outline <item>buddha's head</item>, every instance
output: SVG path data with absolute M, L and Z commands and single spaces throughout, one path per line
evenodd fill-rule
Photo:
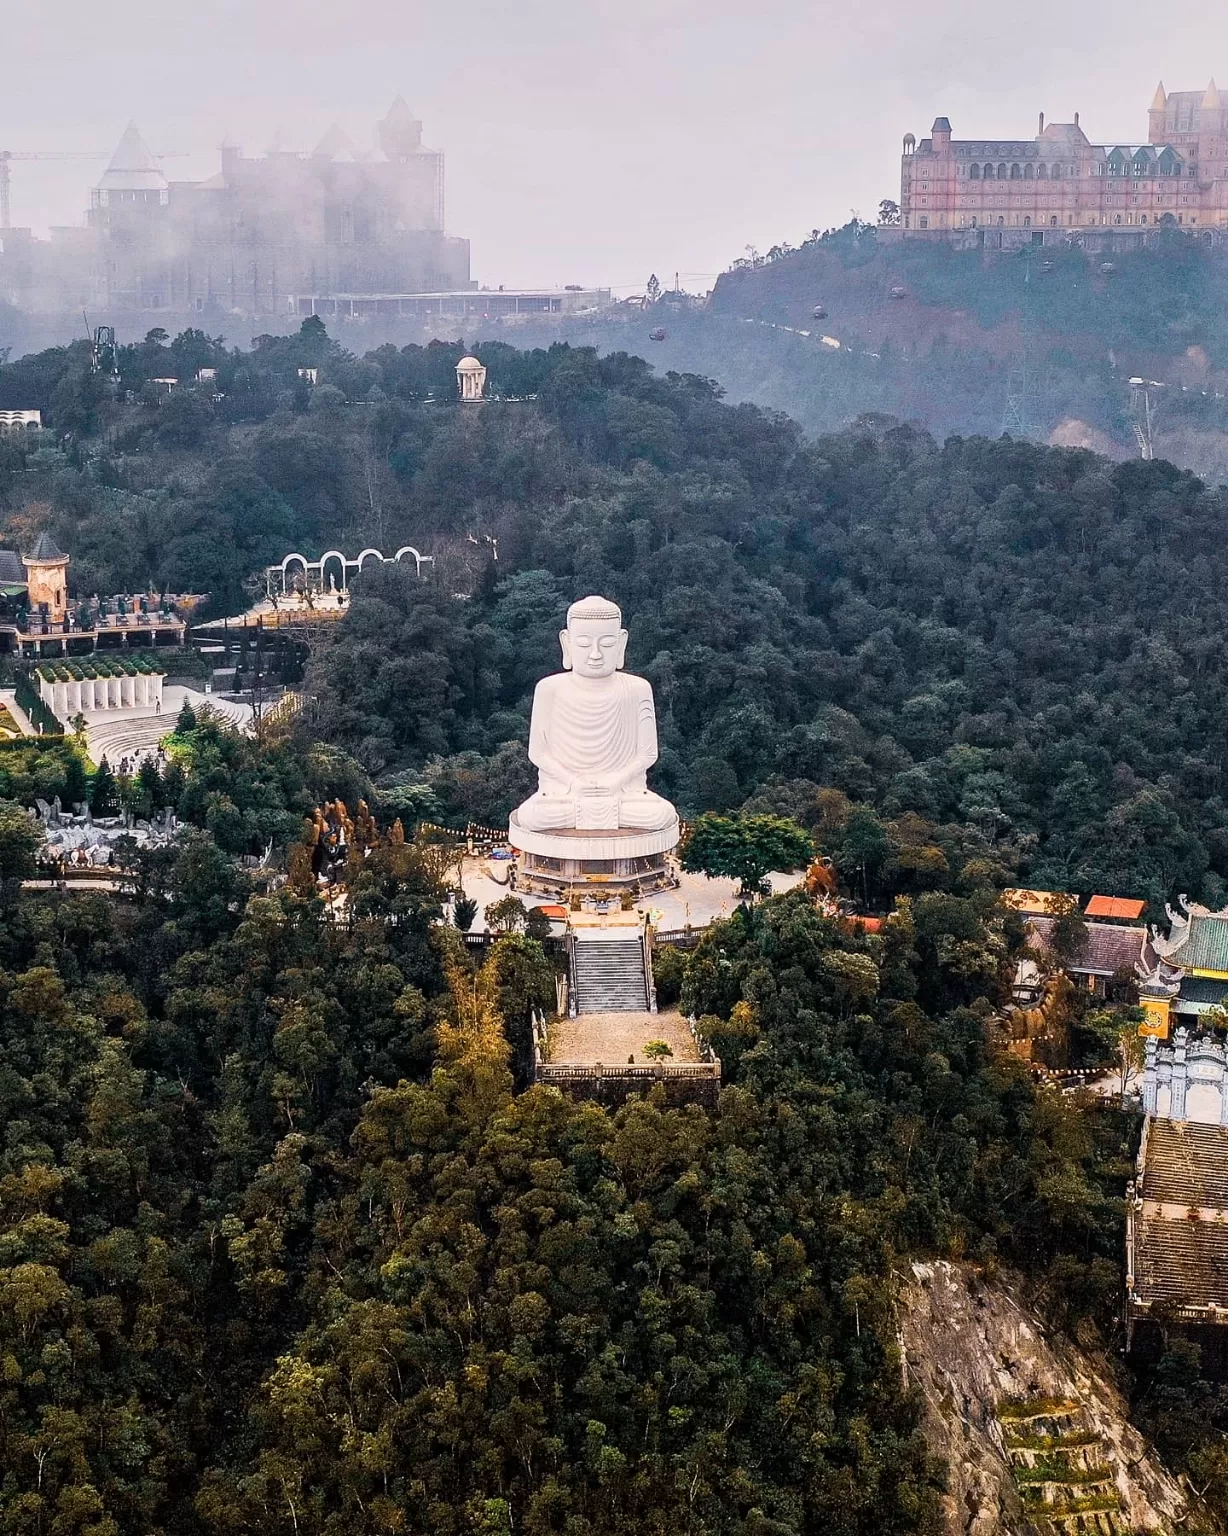
M 628 632 L 622 627 L 621 612 L 617 605 L 599 596 L 590 596 L 573 603 L 567 612 L 567 626 L 560 634 L 564 669 L 575 671 L 576 676 L 592 679 L 610 676 L 624 665 Z

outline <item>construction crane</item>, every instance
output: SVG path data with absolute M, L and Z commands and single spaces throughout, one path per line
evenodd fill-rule
M 0 149 L 0 232 L 11 229 L 11 202 L 10 198 L 11 176 L 11 163 L 15 161 L 27 162 L 36 161 L 88 161 L 111 160 L 114 150 L 91 152 L 15 152 Z M 155 154 L 156 159 L 181 158 L 186 157 L 186 151 Z

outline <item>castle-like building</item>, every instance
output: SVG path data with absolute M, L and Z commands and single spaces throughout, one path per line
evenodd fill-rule
M 56 230 L 50 242 L 33 241 L 28 231 L 5 231 L 0 258 L 0 294 L 34 311 L 88 306 L 94 316 L 130 313 L 284 315 L 295 310 L 295 295 L 451 292 L 471 287 L 468 242 L 445 233 L 443 154 L 422 144 L 422 125 L 400 97 L 376 127 L 377 150 L 361 151 L 339 127 L 333 126 L 309 154 L 275 145 L 262 157 L 247 157 L 235 144 L 222 144 L 220 172 L 203 182 L 171 181 L 135 126 L 130 124 L 105 172 L 91 193 L 86 230 Z
M 948 118 L 938 116 L 927 139 L 905 136 L 901 169 L 900 231 L 909 236 L 978 232 L 985 243 L 1013 245 L 1095 231 L 1103 244 L 1137 243 L 1159 227 L 1174 226 L 1228 237 L 1228 101 L 1212 80 L 1205 91 L 1167 93 L 1161 83 L 1150 106 L 1147 143 L 1106 145 L 1091 143 L 1075 115 L 1073 122 L 1046 124 L 1042 113 L 1038 133 L 1031 139 L 982 138 L 956 141 Z

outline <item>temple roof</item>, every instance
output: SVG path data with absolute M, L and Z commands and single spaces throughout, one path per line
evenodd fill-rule
M 1091 922 L 1086 925 L 1086 938 L 1080 951 L 1068 964 L 1068 969 L 1085 973 L 1109 976 L 1120 970 L 1132 971 L 1141 956 L 1146 933 L 1143 927 L 1129 927 L 1113 924 Z M 1035 934 L 1042 948 L 1048 949 L 1050 932 L 1056 919 L 1046 916 L 1029 918 L 1028 926 Z
M 25 586 L 26 581 L 25 572 L 19 556 L 15 551 L 0 549 L 0 586 L 17 585 Z
M 1191 915 L 1188 935 L 1183 942 L 1164 957 L 1170 965 L 1181 967 L 1188 971 L 1198 970 L 1228 973 L 1228 914 L 1203 914 L 1195 912 Z

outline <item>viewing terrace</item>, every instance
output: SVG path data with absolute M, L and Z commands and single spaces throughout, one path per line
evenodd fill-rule
M 102 600 L 86 600 L 70 603 L 61 619 L 36 611 L 20 611 L 7 620 L 0 619 L 0 648 L 28 659 L 86 654 L 97 650 L 179 646 L 184 645 L 188 626 L 177 605 L 193 603 L 195 599 L 121 595 Z

